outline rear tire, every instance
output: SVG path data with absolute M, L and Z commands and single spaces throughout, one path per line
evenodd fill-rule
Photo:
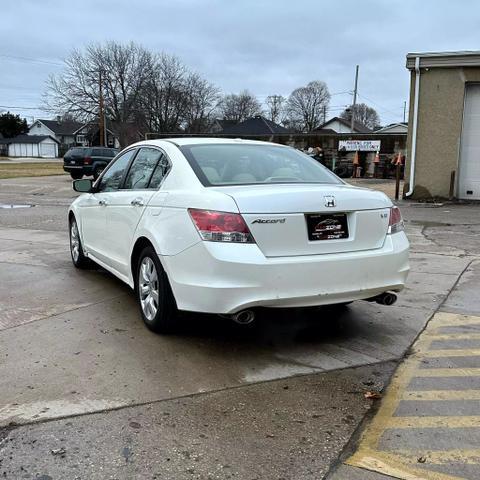
M 148 246 L 141 253 L 137 265 L 135 279 L 135 289 L 139 305 L 142 318 L 147 327 L 154 332 L 163 334 L 170 333 L 176 328 L 177 308 L 175 299 L 169 283 L 168 278 L 153 248 Z
M 70 243 L 70 250 L 72 261 L 75 267 L 81 269 L 87 269 L 90 265 L 90 261 L 84 254 L 79 234 L 78 225 L 76 221 L 75 217 L 72 217 L 69 223 Z
M 82 178 L 83 176 L 83 174 L 78 172 L 71 172 L 70 175 L 73 180 L 77 180 Z

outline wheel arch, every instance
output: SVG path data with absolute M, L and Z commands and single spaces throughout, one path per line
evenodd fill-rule
M 158 254 L 158 250 L 155 245 L 150 239 L 145 236 L 139 236 L 136 240 L 131 252 L 130 259 L 130 270 L 132 281 L 132 285 L 135 287 L 136 266 L 138 262 L 141 252 L 147 247 L 151 247 L 156 253 L 160 263 L 168 279 L 168 275 L 166 271 L 162 260 L 161 255 Z

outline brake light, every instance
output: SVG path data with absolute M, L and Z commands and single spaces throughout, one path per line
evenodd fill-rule
M 194 209 L 188 209 L 190 215 L 202 239 L 208 241 L 236 243 L 254 243 L 253 237 L 241 214 Z
M 388 233 L 391 234 L 399 232 L 404 230 L 404 224 L 401 213 L 400 209 L 395 206 L 390 208 L 389 226 Z
M 85 158 L 84 156 L 84 164 L 91 164 L 92 160 L 90 156 L 86 156 Z

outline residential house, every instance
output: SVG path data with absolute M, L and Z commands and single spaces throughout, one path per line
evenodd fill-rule
M 98 121 L 92 121 L 83 124 L 74 132 L 77 146 L 96 146 L 100 145 L 100 133 Z M 120 143 L 118 134 L 111 129 L 110 128 L 106 128 L 107 137 L 106 146 L 113 148 L 120 148 Z
M 65 148 L 68 148 L 77 144 L 75 133 L 82 125 L 81 123 L 71 120 L 62 120 L 59 116 L 54 120 L 37 119 L 29 128 L 27 135 L 36 136 L 40 135 L 52 137 Z
M 224 129 L 235 125 L 238 123 L 236 120 L 218 119 L 215 119 L 211 128 L 210 129 L 211 133 L 222 133 Z
M 407 134 L 408 132 L 408 123 L 404 122 L 399 122 L 401 123 L 394 123 L 387 125 L 387 126 L 376 129 L 375 132 L 384 133 L 400 133 Z
M 353 130 L 352 132 L 351 126 L 351 122 L 347 120 L 340 117 L 333 117 L 327 121 L 323 124 L 313 130 L 313 132 L 318 133 L 331 133 L 332 131 L 335 133 L 354 133 L 363 134 L 370 133 L 373 131 L 361 123 L 357 121 L 354 122 Z
M 0 138 L 0 145 L 2 154 L 11 157 L 29 157 L 52 158 L 58 157 L 59 151 L 59 141 L 55 138 L 49 135 L 39 135 L 23 134 L 12 138 Z
M 257 115 L 237 124 L 225 127 L 221 133 L 230 136 L 243 136 L 247 137 L 264 136 L 266 135 L 271 136 L 281 134 L 288 134 L 292 132 L 290 130 L 276 123 L 271 121 L 260 115 Z

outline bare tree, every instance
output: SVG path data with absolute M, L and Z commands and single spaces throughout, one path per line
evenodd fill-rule
M 114 42 L 108 42 L 102 45 L 94 44 L 87 47 L 85 51 L 73 50 L 65 62 L 65 70 L 60 74 L 50 76 L 47 82 L 47 90 L 45 95 L 46 109 L 56 113 L 69 114 L 80 120 L 98 118 L 99 110 L 99 93 L 101 87 L 104 95 L 106 115 L 110 121 L 114 122 L 119 135 L 121 144 L 125 145 L 128 141 L 125 137 L 128 124 L 134 119 L 139 98 L 147 80 L 151 63 L 151 53 L 135 43 L 124 45 Z
M 261 114 L 261 105 L 257 98 L 247 90 L 244 90 L 238 94 L 233 94 L 225 95 L 219 106 L 219 112 L 223 119 L 239 122 L 243 121 L 253 116 Z
M 139 113 L 142 117 L 147 130 L 151 132 L 158 132 L 163 133 L 180 131 L 185 113 L 187 108 L 187 94 L 186 79 L 188 74 L 188 70 L 185 66 L 177 57 L 165 54 L 161 54 L 153 57 L 148 79 L 142 92 L 142 97 L 139 106 Z
M 286 97 L 276 94 L 274 95 L 270 95 L 266 97 L 265 102 L 267 109 L 267 116 L 270 121 L 277 123 L 283 123 L 285 114 Z
M 355 105 L 355 107 L 351 106 L 346 109 L 342 112 L 340 116 L 344 119 L 350 122 L 353 110 L 355 112 L 354 117 L 355 121 L 360 123 L 369 128 L 373 130 L 380 125 L 380 116 L 374 108 L 370 107 L 364 103 L 360 103 Z
M 326 83 L 321 81 L 312 81 L 305 86 L 295 89 L 290 95 L 287 103 L 288 119 L 288 125 L 305 132 L 311 131 L 320 124 L 328 107 L 330 99 L 330 95 Z
M 201 133 L 209 131 L 211 125 L 214 120 L 214 112 L 218 105 L 220 98 L 220 92 L 217 87 L 201 77 L 196 73 L 190 73 L 186 80 L 186 89 L 187 101 L 184 118 L 185 124 L 184 130 L 189 133 Z

